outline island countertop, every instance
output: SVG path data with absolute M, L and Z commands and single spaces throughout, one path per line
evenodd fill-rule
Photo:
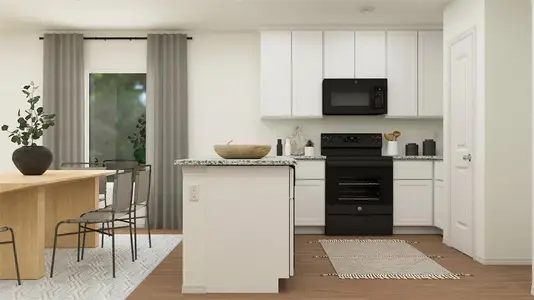
M 195 158 L 187 159 L 178 159 L 174 161 L 174 165 L 189 166 L 293 166 L 297 165 L 297 160 L 293 158 L 289 157 L 284 157 L 266 157 L 259 159 L 231 159 L 215 158 L 193 159 Z

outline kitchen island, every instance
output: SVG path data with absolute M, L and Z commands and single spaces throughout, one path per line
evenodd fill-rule
M 288 157 L 272 157 L 260 159 L 194 159 L 176 160 L 175 165 L 181 166 L 183 177 L 183 293 L 279 293 L 279 279 L 288 278 L 294 274 L 294 182 L 296 160 Z

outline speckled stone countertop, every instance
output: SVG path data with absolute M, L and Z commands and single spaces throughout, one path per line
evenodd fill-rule
M 421 160 L 440 161 L 444 160 L 443 159 L 443 156 L 394 156 L 393 159 L 396 160 L 415 160 L 413 161 Z
M 174 165 L 191 166 L 293 166 L 297 164 L 297 160 L 290 157 L 285 157 L 281 156 L 279 157 L 265 157 L 261 159 L 228 159 L 218 158 L 196 159 L 183 159 L 175 160 Z
M 316 156 L 289 156 L 297 160 L 325 160 L 326 158 L 326 156 L 318 155 Z

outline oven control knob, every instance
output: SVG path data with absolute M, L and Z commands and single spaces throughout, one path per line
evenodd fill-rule
M 358 211 L 362 211 L 362 207 L 358 207 L 357 209 Z

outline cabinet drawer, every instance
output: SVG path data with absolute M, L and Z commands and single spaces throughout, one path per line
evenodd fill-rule
M 444 166 L 443 162 L 439 161 L 434 163 L 434 179 L 437 180 L 443 181 L 444 179 Z
M 296 179 L 299 180 L 303 179 L 308 180 L 318 179 L 320 180 L 325 178 L 325 161 L 304 161 L 300 160 L 296 166 Z
M 432 166 L 433 162 L 421 161 L 394 161 L 394 179 L 416 180 L 420 179 L 424 180 L 425 179 L 433 179 L 433 170 Z

